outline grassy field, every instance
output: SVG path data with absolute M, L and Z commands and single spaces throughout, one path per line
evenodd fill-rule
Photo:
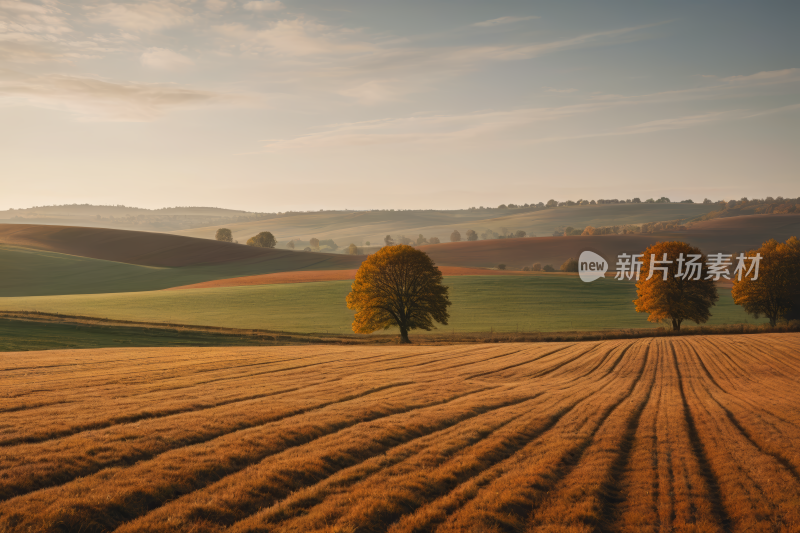
M 346 308 L 345 299 L 352 283 L 348 281 L 327 282 L 109 294 L 0 298 L 0 310 L 46 312 L 148 322 L 156 322 L 313 333 L 350 333 L 353 313 Z M 657 327 L 634 310 L 635 287 L 632 283 L 603 279 L 587 284 L 570 275 L 544 274 L 535 276 L 464 276 L 446 277 L 445 282 L 451 289 L 451 322 L 444 330 L 457 332 L 590 330 Z M 764 323 L 748 316 L 732 302 L 729 290 L 720 289 L 720 302 L 712 310 L 711 324 Z
M 323 264 L 294 264 L 283 261 L 276 261 L 269 258 L 251 259 L 228 263 L 203 266 L 191 266 L 171 268 L 142 266 L 6 245 L 0 245 L 0 297 L 107 293 L 149 291 L 219 279 L 279 272 L 301 268 L 305 270 L 325 269 L 331 265 Z M 298 258 L 302 259 L 303 253 L 297 253 Z
M 405 347 L 149 348 L 11 353 L 2 355 L 0 447 L 0 531 L 51 532 L 82 531 L 155 532 L 352 532 L 646 531 L 707 532 L 797 531 L 800 526 L 800 415 L 796 408 L 800 399 L 800 333 L 564 343 Z

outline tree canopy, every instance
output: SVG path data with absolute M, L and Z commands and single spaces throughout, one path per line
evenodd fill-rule
M 708 279 L 708 270 L 705 257 L 699 249 L 683 242 L 673 241 L 654 244 L 645 250 L 642 259 L 641 274 L 636 285 L 638 298 L 634 301 L 637 312 L 649 313 L 648 322 L 671 322 L 673 330 L 680 330 L 681 323 L 685 320 L 690 320 L 698 324 L 705 323 L 711 317 L 710 309 L 718 300 L 717 290 L 712 279 Z M 695 267 L 686 266 L 690 259 L 694 259 Z
M 795 318 L 800 311 L 800 240 L 793 236 L 784 243 L 772 239 L 766 242 L 758 249 L 747 252 L 744 257 L 753 258 L 759 253 L 760 258 L 757 278 L 755 269 L 750 269 L 752 260 L 745 260 L 744 269 L 740 279 L 738 273 L 733 276 L 733 287 L 732 292 L 734 303 L 743 307 L 746 312 L 757 318 L 763 315 L 769 319 L 772 326 L 776 325 L 777 320 Z
M 394 326 L 400 328 L 401 342 L 409 343 L 408 332 L 415 329 L 431 330 L 435 328 L 434 321 L 447 326 L 449 315 L 448 308 L 451 304 L 448 295 L 448 288 L 442 284 L 442 273 L 426 253 L 407 245 L 386 246 L 370 256 L 361 264 L 347 299 L 348 308 L 357 311 L 351 328 L 357 333 L 369 333 Z
M 219 241 L 228 242 L 233 242 L 233 238 L 231 230 L 227 228 L 219 228 L 216 232 L 215 239 Z
M 579 271 L 577 258 L 570 258 L 561 265 L 560 270 L 563 272 L 577 272 Z
M 265 231 L 267 232 L 262 232 L 252 237 L 245 243 L 249 246 L 269 248 L 274 248 L 277 243 L 275 238 L 271 232 Z
M 478 235 L 475 231 L 470 229 L 466 233 L 466 237 L 467 241 L 474 241 L 478 240 Z
M 450 240 L 452 242 L 457 242 L 461 241 L 461 234 L 457 231 L 459 230 L 455 230 L 451 233 Z

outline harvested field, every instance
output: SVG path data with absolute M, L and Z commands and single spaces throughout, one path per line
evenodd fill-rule
M 417 532 L 426 531 L 677 531 L 800 531 L 800 336 L 792 333 L 566 343 L 398 347 L 341 347 L 143 348 L 4 353 L 0 373 L 0 531 L 306 532 L 363 531 Z
M 344 270 L 307 271 L 285 272 L 216 280 L 171 288 L 168 290 L 222 287 L 279 284 L 304 283 L 312 282 L 327 281 L 355 280 L 357 269 Z M 474 276 L 497 275 L 548 275 L 534 272 L 492 270 L 488 269 L 457 267 L 445 267 L 439 267 L 444 276 Z

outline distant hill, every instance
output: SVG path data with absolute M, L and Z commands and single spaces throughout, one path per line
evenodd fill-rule
M 206 226 L 210 224 L 225 224 L 255 220 L 265 215 L 257 213 L 211 207 L 176 207 L 151 210 L 120 205 L 114 206 L 99 206 L 84 204 L 46 206 L 0 211 L 0 223 L 21 224 L 37 224 L 97 227 L 116 229 L 130 229 L 166 232 L 181 229 Z
M 583 250 L 593 251 L 607 259 L 613 271 L 618 253 L 640 253 L 652 243 L 669 240 L 681 240 L 697 246 L 706 253 L 730 253 L 735 254 L 759 247 L 764 241 L 773 238 L 783 241 L 792 236 L 800 236 L 800 214 L 784 215 L 755 215 L 714 219 L 697 223 L 686 229 L 645 234 L 530 238 L 483 240 L 471 242 L 446 243 L 421 247 L 440 265 L 474 267 L 495 267 L 501 263 L 516 269 L 536 263 L 551 264 L 557 268 L 569 257 L 577 258 Z
M 687 221 L 711 212 L 716 206 L 709 204 L 659 203 L 585 205 L 550 208 L 517 208 L 446 211 L 388 211 L 384 210 L 349 212 L 326 211 L 307 213 L 288 213 L 256 220 L 226 225 L 240 242 L 262 231 L 270 231 L 276 236 L 282 248 L 288 240 L 297 240 L 304 247 L 310 238 L 333 239 L 342 249 L 353 243 L 361 246 L 381 244 L 388 233 L 396 239 L 402 235 L 416 240 L 420 233 L 426 238 L 437 237 L 442 242 L 449 242 L 451 233 L 457 229 L 465 239 L 467 230 L 473 230 L 480 234 L 490 230 L 499 234 L 521 230 L 529 235 L 550 236 L 557 230 L 569 226 L 580 228 L 587 226 L 636 225 L 644 223 L 671 220 Z M 218 225 L 172 232 L 181 235 L 213 239 Z

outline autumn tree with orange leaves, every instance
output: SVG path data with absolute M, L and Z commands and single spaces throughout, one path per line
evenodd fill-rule
M 741 276 L 737 275 L 733 277 L 732 295 L 735 303 L 743 307 L 746 312 L 757 318 L 763 315 L 769 319 L 771 326 L 775 326 L 779 320 L 795 318 L 800 312 L 800 239 L 792 237 L 783 244 L 771 238 L 758 249 L 747 252 L 744 256 L 750 258 L 760 255 L 759 268 L 757 274 L 755 269 L 750 268 L 752 260 L 745 260 L 745 268 Z
M 414 329 L 430 330 L 435 327 L 434 321 L 447 326 L 449 317 L 448 307 L 451 303 L 448 297 L 448 287 L 442 285 L 442 273 L 426 253 L 408 245 L 385 246 L 361 264 L 347 299 L 347 307 L 357 311 L 351 328 L 357 333 L 369 333 L 394 326 L 400 328 L 401 343 L 409 343 L 408 332 Z
M 671 322 L 673 330 L 678 331 L 684 319 L 700 324 L 705 323 L 711 316 L 710 310 L 719 298 L 713 280 L 707 279 L 708 271 L 706 264 L 706 258 L 699 249 L 683 242 L 674 241 L 657 243 L 646 249 L 642 258 L 641 274 L 636 286 L 638 299 L 634 300 L 637 312 L 649 313 L 648 322 Z M 692 265 L 687 263 L 694 258 Z

